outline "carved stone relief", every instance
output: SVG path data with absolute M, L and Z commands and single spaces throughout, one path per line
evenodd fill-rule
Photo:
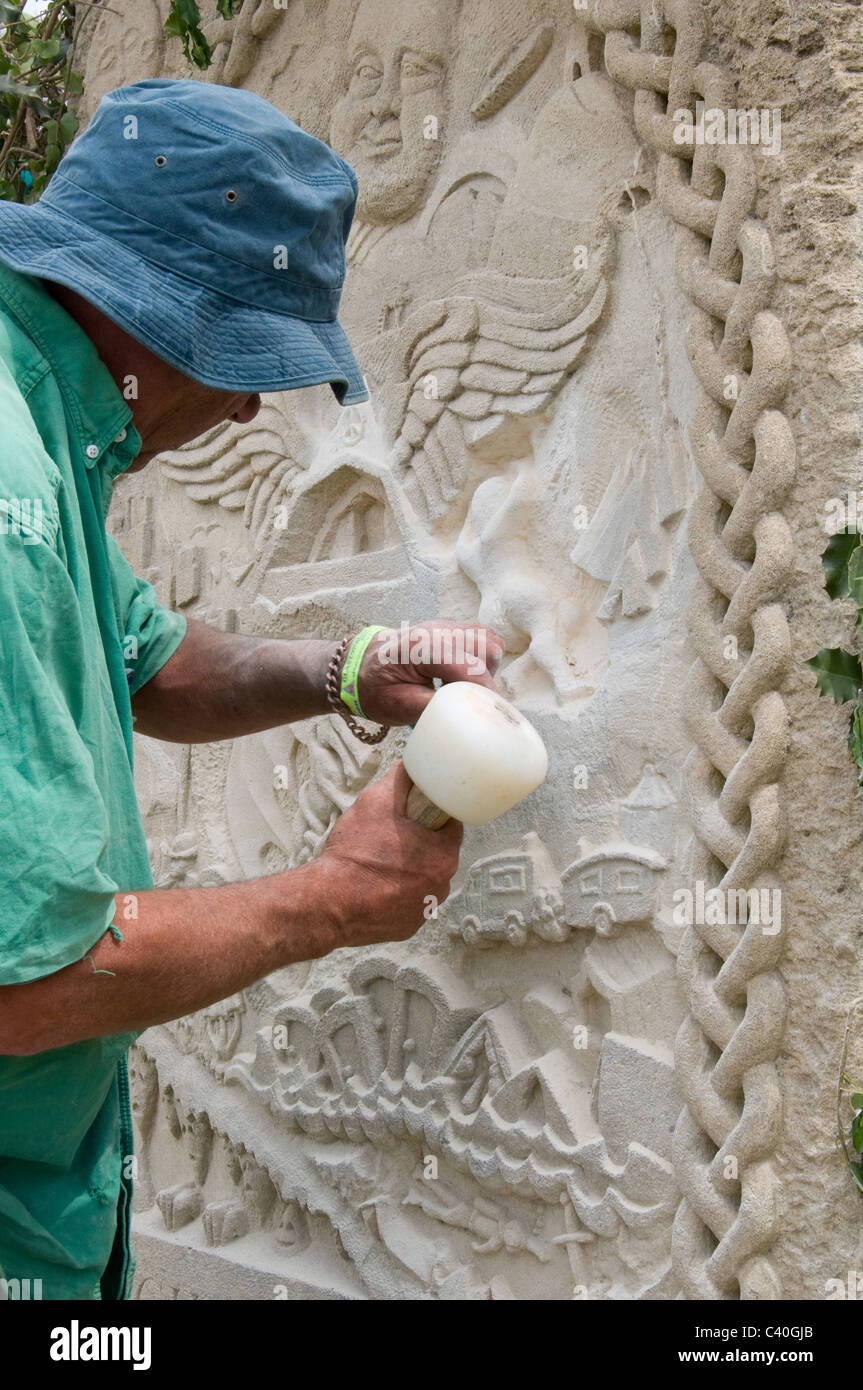
M 771 304 L 775 276 L 770 234 L 755 214 L 757 179 L 751 150 L 675 145 L 670 110 L 700 96 L 724 104 L 735 74 L 702 58 L 709 38 L 700 6 L 678 0 L 642 12 L 637 4 L 434 0 L 421 6 L 366 0 L 295 0 L 285 10 L 246 0 L 233 21 L 212 20 L 213 80 L 252 86 L 348 158 L 361 181 L 342 315 L 371 390 L 371 403 L 341 411 L 324 387 L 268 398 L 252 425 L 223 426 L 119 487 L 112 522 L 127 555 L 167 602 L 218 625 L 286 637 L 337 636 L 366 620 L 396 624 L 438 614 L 491 623 L 507 642 L 500 683 L 536 724 L 553 754 L 548 782 L 526 804 L 467 836 L 454 895 L 413 940 L 290 968 L 190 1018 L 147 1032 L 134 1052 L 133 1087 L 143 1175 L 138 1191 L 139 1297 L 280 1297 L 483 1299 L 779 1297 L 775 1165 L 783 1102 L 776 1067 L 785 1003 L 778 967 L 785 937 L 677 923 L 674 892 L 697 878 L 727 888 L 773 886 L 781 850 L 787 620 L 780 598 L 794 555 L 783 508 L 794 479 L 794 442 L 782 407 L 791 362 L 787 335 Z M 203 884 L 283 870 L 314 856 L 338 814 L 401 750 L 399 733 L 372 750 L 325 717 L 223 745 L 179 751 L 138 739 L 137 774 L 158 885 Z M 179 72 L 145 6 L 136 39 L 111 67 L 111 80 Z M 122 21 L 104 13 L 89 49 L 95 92 Z

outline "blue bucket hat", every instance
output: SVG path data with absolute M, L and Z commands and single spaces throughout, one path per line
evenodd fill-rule
M 244 90 L 192 80 L 149 79 L 108 92 L 87 128 L 71 145 L 39 201 L 28 205 L 0 201 L 0 258 L 19 271 L 69 286 L 153 352 L 193 380 L 228 392 L 272 392 L 328 382 L 342 406 L 368 399 L 364 378 L 336 316 L 345 274 L 345 244 L 356 204 L 357 182 L 353 169 L 321 141 L 307 134 L 266 100 Z

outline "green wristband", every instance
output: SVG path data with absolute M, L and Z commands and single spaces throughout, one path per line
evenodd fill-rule
M 375 636 L 386 629 L 383 625 L 372 625 L 363 628 L 352 641 L 345 656 L 341 675 L 340 698 L 354 716 L 365 718 L 358 697 L 358 682 L 360 666 L 368 647 Z

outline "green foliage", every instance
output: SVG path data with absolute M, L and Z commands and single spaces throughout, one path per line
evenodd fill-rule
M 842 703 L 854 699 L 863 681 L 863 674 L 859 657 L 840 648 L 822 648 L 816 655 L 808 660 L 807 664 L 815 671 L 820 693 L 826 696 L 832 696 L 835 702 Z
M 196 0 L 171 0 L 170 12 L 164 24 L 166 35 L 178 37 L 181 41 L 188 61 L 201 69 L 207 68 L 210 64 L 212 57 L 210 46 L 200 26 L 201 16 Z
M 863 1194 L 863 1094 L 858 1083 L 846 1072 L 845 1067 L 848 1051 L 850 1025 L 857 1009 L 852 1005 L 845 1033 L 845 1044 L 842 1050 L 842 1069 L 839 1078 L 839 1100 L 838 1109 L 839 1131 L 839 1143 L 853 1179 Z
M 859 655 L 841 648 L 823 648 L 806 663 L 814 670 L 820 693 L 833 698 L 838 704 L 853 701 L 849 722 L 848 746 L 858 772 L 858 795 L 863 796 L 863 669 Z M 863 536 L 857 529 L 847 529 L 832 536 L 822 556 L 822 566 L 825 576 L 825 587 L 834 600 L 850 599 L 857 607 L 855 627 L 863 626 Z
M 212 60 L 212 50 L 201 28 L 201 14 L 196 0 L 171 0 L 170 12 L 164 26 L 166 34 L 180 38 L 188 62 L 201 69 L 208 68 Z M 225 20 L 233 19 L 243 0 L 216 0 L 216 11 Z
M 838 1140 L 853 1180 L 863 1193 L 863 1087 L 848 1074 L 847 1067 L 849 1048 L 853 1042 L 857 1048 L 857 1037 L 863 1000 L 859 999 L 852 1004 L 847 1017 L 840 1067 L 840 1077 L 837 1101 Z
M 73 3 L 52 3 L 40 17 L 24 16 L 21 7 L 2 1 L 0 11 L 0 198 L 28 203 L 38 196 L 78 127 L 76 117 L 67 109 L 68 99 L 82 90 L 81 78 L 73 71 L 76 23 Z
M 848 743 L 852 758 L 858 769 L 858 777 L 859 795 L 863 795 L 863 704 L 858 700 L 853 708 L 850 720 Z
M 37 17 L 25 15 L 21 4 L 0 0 L 0 199 L 29 203 L 40 195 L 78 128 L 77 117 L 68 109 L 69 99 L 80 95 L 83 89 L 82 76 L 74 70 L 75 52 L 83 18 L 103 0 L 55 0 Z M 179 38 L 189 63 L 203 70 L 212 62 L 212 50 L 201 28 L 201 14 L 196 0 L 172 0 L 164 28 L 167 36 Z M 215 9 L 224 20 L 233 18 L 243 0 L 215 0 Z
M 851 554 L 846 569 L 849 596 L 855 601 L 858 609 L 856 626 L 863 626 L 863 545 L 858 545 Z
M 832 535 L 822 556 L 822 566 L 825 576 L 825 586 L 832 599 L 840 599 L 849 596 L 849 587 L 848 566 L 853 553 L 860 548 L 860 534 L 855 530 L 848 530 Z

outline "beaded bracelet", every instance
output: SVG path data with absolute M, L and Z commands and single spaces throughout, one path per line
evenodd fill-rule
M 382 741 L 389 731 L 388 727 L 380 726 L 377 732 L 372 733 L 357 723 L 354 713 L 364 717 L 358 698 L 358 678 L 359 666 L 367 648 L 373 638 L 384 627 L 374 626 L 364 628 L 359 633 L 346 635 L 338 645 L 329 663 L 326 679 L 326 693 L 330 708 L 344 719 L 353 734 L 365 744 L 374 745 Z

